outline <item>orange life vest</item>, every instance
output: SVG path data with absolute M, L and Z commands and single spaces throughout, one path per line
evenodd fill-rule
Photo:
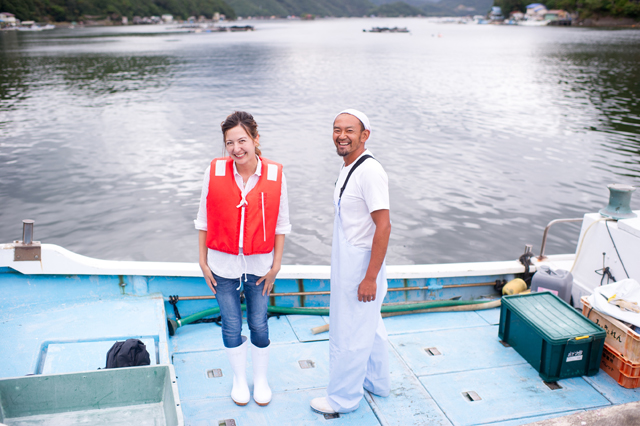
M 262 166 L 261 175 L 256 185 L 246 196 L 246 203 L 239 207 L 242 202 L 242 192 L 236 183 L 234 175 L 233 160 L 229 157 L 215 159 L 211 162 L 209 187 L 207 199 L 207 248 L 235 255 L 239 254 L 239 240 L 243 206 L 244 212 L 243 254 L 248 255 L 269 253 L 273 250 L 275 241 L 275 232 L 279 210 L 282 180 L 282 165 L 261 157 Z

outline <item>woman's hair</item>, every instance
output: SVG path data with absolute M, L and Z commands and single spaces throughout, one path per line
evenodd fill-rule
M 261 157 L 261 152 L 259 148 L 259 144 L 256 140 L 258 136 L 258 126 L 252 115 L 243 111 L 236 111 L 231 114 L 221 123 L 221 127 L 223 135 L 223 139 L 226 139 L 226 135 L 227 131 L 240 125 L 253 140 L 256 146 L 255 150 L 257 155 Z

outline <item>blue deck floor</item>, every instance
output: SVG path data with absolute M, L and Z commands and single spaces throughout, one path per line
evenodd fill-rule
M 277 424 L 284 425 L 319 424 L 388 425 L 520 425 L 581 411 L 640 400 L 640 390 L 628 390 L 619 386 L 601 370 L 595 377 L 576 378 L 559 381 L 560 389 L 552 390 L 545 385 L 535 370 L 511 348 L 499 344 L 497 328 L 499 309 L 480 312 L 419 314 L 384 319 L 389 333 L 392 388 L 391 396 L 384 398 L 366 394 L 358 411 L 329 420 L 309 409 L 309 399 L 323 395 L 328 381 L 328 333 L 312 336 L 309 328 L 326 323 L 327 318 L 294 316 L 269 319 L 272 344 L 269 377 L 274 394 L 272 403 L 266 407 L 260 407 L 252 401 L 245 407 L 237 407 L 228 396 L 232 381 L 232 374 L 223 349 L 219 326 L 212 324 L 202 324 L 183 327 L 169 342 L 180 390 L 186 425 L 219 425 L 223 420 L 233 419 L 237 425 Z M 462 394 L 471 391 L 476 392 L 482 399 L 473 403 Z M 220 369 L 223 377 L 207 378 L 208 369 Z M 301 369 L 299 361 L 312 361 L 314 368 Z M 434 347 L 443 355 L 430 356 L 424 349 Z
M 502 346 L 498 339 L 499 310 L 471 312 L 419 314 L 385 318 L 389 341 L 392 393 L 387 399 L 366 394 L 358 410 L 334 419 L 327 419 L 309 409 L 309 400 L 324 395 L 328 380 L 329 356 L 328 333 L 313 335 L 309 329 L 329 322 L 327 317 L 283 316 L 269 320 L 272 345 L 269 374 L 274 400 L 266 407 L 260 407 L 252 401 L 245 407 L 236 406 L 229 397 L 232 380 L 232 373 L 223 348 L 220 327 L 212 323 L 183 326 L 171 338 L 166 334 L 165 303 L 160 296 L 129 296 L 107 295 L 98 299 L 76 300 L 54 306 L 31 306 L 28 315 L 23 315 L 16 304 L 0 313 L 0 331 L 6 344 L 0 345 L 0 359 L 4 360 L 0 366 L 0 377 L 12 377 L 36 373 L 57 373 L 92 370 L 103 367 L 107 348 L 116 340 L 132 337 L 142 338 L 150 350 L 152 363 L 174 363 L 185 424 L 219 426 L 232 418 L 238 426 L 327 424 L 344 425 L 520 425 L 581 411 L 640 400 L 640 390 L 628 390 L 619 386 L 603 371 L 592 377 L 582 377 L 558 381 L 560 389 L 552 390 L 544 384 L 535 370 L 511 348 Z M 472 402 L 463 393 L 474 391 L 483 399 Z M 223 376 L 209 378 L 206 371 L 219 368 Z M 424 348 L 436 348 L 442 355 L 429 355 Z M 248 360 L 248 375 L 251 381 L 251 359 Z M 304 361 L 313 368 L 303 368 Z

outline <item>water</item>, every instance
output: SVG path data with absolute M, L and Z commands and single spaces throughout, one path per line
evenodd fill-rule
M 0 33 L 0 242 L 21 238 L 21 219 L 36 219 L 36 238 L 94 258 L 197 262 L 197 235 L 192 222 L 196 214 L 204 170 L 211 159 L 223 153 L 219 123 L 235 108 L 252 112 L 259 123 L 264 155 L 286 165 L 293 232 L 287 237 L 284 264 L 329 264 L 332 227 L 332 191 L 340 164 L 330 136 L 333 114 L 348 106 L 367 112 L 374 128 L 369 147 L 386 168 L 390 181 L 393 227 L 388 256 L 389 265 L 515 259 L 529 242 L 538 253 L 543 229 L 550 220 L 596 211 L 608 203 L 607 183 L 640 183 L 640 31 L 572 28 L 536 28 L 438 24 L 424 19 L 341 19 L 306 22 L 258 22 L 254 33 L 169 34 L 161 27 L 58 29 L 46 33 Z M 574 252 L 579 225 L 558 225 L 551 230 L 547 253 Z M 361 32 L 364 27 L 407 25 L 411 34 L 374 34 Z M 635 194 L 631 208 L 640 209 L 640 194 Z

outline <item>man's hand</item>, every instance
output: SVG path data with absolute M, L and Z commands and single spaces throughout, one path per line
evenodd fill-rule
M 365 277 L 365 278 L 360 284 L 358 288 L 358 300 L 362 302 L 369 302 L 374 301 L 376 297 L 377 287 L 376 278 L 369 278 Z
M 376 280 L 379 272 L 384 261 L 388 244 L 391 228 L 389 214 L 389 210 L 385 209 L 372 212 L 371 217 L 376 226 L 376 229 L 373 237 L 371 255 L 370 261 L 364 278 L 360 284 L 358 290 L 358 300 L 364 302 L 370 302 L 376 300 L 377 285 Z

